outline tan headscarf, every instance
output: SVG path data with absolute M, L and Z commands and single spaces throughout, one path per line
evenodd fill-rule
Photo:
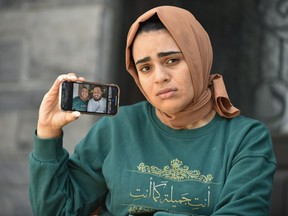
M 194 100 L 183 110 L 171 116 L 163 112 L 156 107 L 157 116 L 159 117 L 162 122 L 171 127 L 181 129 L 188 125 L 196 122 L 202 119 L 210 112 L 213 107 L 219 115 L 228 118 L 232 118 L 240 114 L 240 111 L 232 105 L 227 94 L 222 76 L 218 74 L 210 75 L 213 55 L 212 48 L 208 34 L 201 25 L 189 11 L 173 6 L 159 6 L 148 11 L 138 18 L 131 26 L 127 36 L 126 55 L 126 68 L 131 75 L 142 92 L 149 102 L 149 99 L 143 90 L 140 83 L 131 52 L 131 47 L 140 24 L 156 14 L 169 32 L 181 50 L 188 65 L 195 95 Z

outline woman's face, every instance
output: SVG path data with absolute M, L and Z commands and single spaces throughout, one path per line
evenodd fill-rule
M 182 110 L 193 100 L 194 96 L 189 68 L 181 51 L 167 30 L 160 30 L 154 31 L 140 33 L 135 39 L 134 41 L 132 53 L 141 85 L 146 95 L 152 104 L 163 112 L 169 114 L 173 114 Z
M 81 97 L 84 99 L 88 98 L 88 89 L 86 88 L 82 88 L 81 93 Z

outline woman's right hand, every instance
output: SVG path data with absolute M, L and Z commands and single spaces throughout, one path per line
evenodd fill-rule
M 59 137 L 62 132 L 62 128 L 67 124 L 75 120 L 80 116 L 80 112 L 76 111 L 70 112 L 72 111 L 65 111 L 61 110 L 59 103 L 59 94 L 60 86 L 63 81 L 85 81 L 84 77 L 78 77 L 73 73 L 68 73 L 70 74 L 61 75 L 56 79 L 54 83 L 50 89 L 45 95 L 40 106 L 39 113 L 37 128 L 37 136 L 43 139 Z

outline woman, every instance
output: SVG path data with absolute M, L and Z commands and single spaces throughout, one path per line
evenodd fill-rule
M 87 87 L 83 87 L 81 90 L 81 91 L 80 95 L 73 98 L 73 101 L 72 106 L 73 104 L 72 110 L 85 111 L 87 111 L 87 108 L 89 100 L 89 89 L 88 91 Z
M 139 17 L 131 27 L 127 38 L 126 59 L 127 69 L 149 102 L 142 102 L 129 106 L 121 107 L 119 114 L 112 118 L 104 117 L 99 120 L 75 149 L 75 153 L 70 158 L 62 146 L 62 127 L 80 116 L 80 112 L 62 113 L 57 105 L 59 86 L 63 80 L 85 80 L 77 78 L 75 74 L 61 75 L 44 98 L 41 104 L 34 150 L 30 156 L 31 181 L 30 198 L 35 215 L 88 215 L 101 205 L 101 215 L 180 215 L 268 215 L 272 185 L 276 164 L 269 132 L 262 123 L 239 115 L 239 110 L 230 103 L 221 75 L 210 75 L 212 60 L 212 49 L 208 35 L 192 14 L 182 8 L 163 6 L 152 9 Z

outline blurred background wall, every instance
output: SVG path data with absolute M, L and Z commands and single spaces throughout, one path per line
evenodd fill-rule
M 115 82 L 112 68 L 113 62 L 113 55 L 114 37 L 117 26 L 114 26 L 118 8 L 117 1 L 102 0 L 53 0 L 45 1 L 24 0 L 0 1 L 0 137 L 0 201 L 1 205 L 0 216 L 13 215 L 32 215 L 28 198 L 28 186 L 29 180 L 27 159 L 33 145 L 33 135 L 37 123 L 38 109 L 42 98 L 59 74 L 74 72 L 84 77 L 88 80 L 96 80 L 100 82 Z M 92 123 L 98 119 L 91 116 L 85 116 L 64 129 L 65 137 L 65 147 L 72 153 L 74 145 L 84 136 Z
M 288 0 L 168 0 L 149 1 L 145 0 L 51 0 L 47 1 L 33 0 L 0 0 L 0 192 L 0 215 L 32 215 L 28 198 L 28 188 L 29 180 L 27 159 L 33 145 L 33 136 L 37 122 L 38 109 L 43 96 L 59 74 L 74 72 L 92 81 L 116 83 L 121 87 L 121 105 L 131 104 L 144 99 L 125 69 L 124 51 L 127 31 L 134 19 L 147 10 L 155 6 L 168 4 L 182 7 L 191 11 L 201 23 L 210 36 L 214 50 L 214 60 L 212 73 L 219 73 L 223 75 L 232 102 L 241 109 L 243 115 L 259 119 L 268 126 L 272 134 L 279 167 L 276 174 L 271 215 L 288 215 L 288 161 L 287 157 L 288 149 Z M 74 147 L 98 118 L 82 115 L 80 119 L 65 128 L 65 147 L 72 153 Z

